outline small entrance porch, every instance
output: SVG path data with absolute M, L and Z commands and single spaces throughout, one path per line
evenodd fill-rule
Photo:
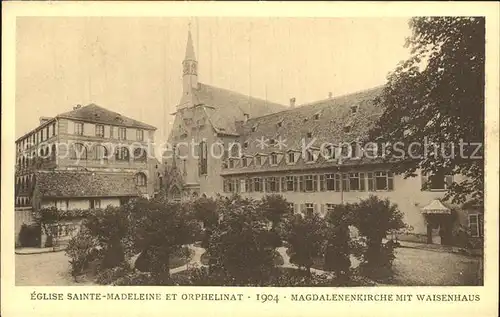
M 454 220 L 452 216 L 452 210 L 446 206 L 440 201 L 440 200 L 436 199 L 432 201 L 421 210 L 425 218 L 427 225 L 427 243 L 431 244 L 452 245 L 452 232 Z

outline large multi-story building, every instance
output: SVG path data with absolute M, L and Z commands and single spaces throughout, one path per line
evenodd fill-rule
M 15 198 L 16 216 L 16 237 L 22 224 L 30 222 L 31 210 L 46 207 L 55 207 L 61 210 L 99 208 L 104 208 L 109 205 L 117 206 L 132 197 L 153 195 L 155 191 L 157 161 L 154 157 L 153 147 L 155 127 L 129 118 L 91 103 L 85 107 L 77 106 L 71 111 L 50 118 L 40 117 L 40 125 L 16 140 Z
M 366 144 L 369 131 L 381 114 L 381 109 L 374 106 L 373 100 L 380 94 L 382 87 L 367 90 L 335 98 L 330 95 L 324 100 L 296 106 L 294 97 L 288 106 L 280 105 L 201 83 L 198 79 L 197 64 L 191 37 L 189 32 L 185 58 L 183 62 L 183 94 L 174 114 L 175 118 L 169 139 L 174 149 L 172 157 L 164 160 L 166 167 L 176 166 L 175 182 L 167 189 L 172 197 L 237 193 L 256 198 L 271 193 L 278 193 L 284 196 L 296 212 L 317 212 L 324 214 L 338 204 L 357 201 L 371 194 L 390 199 L 404 214 L 405 222 L 413 228 L 413 238 L 436 243 L 449 243 L 458 225 L 468 227 L 473 237 L 482 237 L 482 210 L 473 208 L 466 210 L 458 206 L 448 205 L 440 200 L 453 181 L 453 177 L 445 175 L 420 176 L 406 179 L 392 173 L 391 165 L 366 154 L 377 150 L 359 146 Z

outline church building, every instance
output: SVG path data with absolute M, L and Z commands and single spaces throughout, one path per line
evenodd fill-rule
M 199 82 L 198 66 L 191 35 L 189 31 L 183 67 L 183 94 L 174 114 L 175 119 L 167 142 L 173 147 L 164 153 L 165 178 L 170 178 L 170 183 L 165 182 L 168 195 L 174 199 L 188 199 L 202 195 L 209 196 L 239 194 L 246 197 L 259 198 L 269 194 L 282 194 L 296 213 L 316 212 L 324 215 L 338 204 L 355 202 L 373 195 L 388 199 L 397 205 L 404 214 L 404 221 L 411 227 L 411 233 L 400 237 L 420 242 L 450 244 L 459 227 L 468 229 L 470 237 L 480 240 L 483 234 L 482 209 L 465 209 L 445 203 L 442 198 L 454 179 L 447 175 L 421 175 L 406 179 L 393 173 L 389 164 L 366 154 L 367 149 L 360 149 L 367 141 L 368 133 L 382 113 L 380 107 L 375 107 L 373 100 L 381 93 L 383 86 L 337 97 L 329 96 L 322 100 L 296 106 L 294 98 L 285 106 Z

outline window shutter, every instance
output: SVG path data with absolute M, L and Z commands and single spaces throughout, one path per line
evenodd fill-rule
M 445 178 L 446 189 L 450 188 L 453 182 L 453 175 L 446 175 Z
M 393 191 L 394 189 L 394 180 L 392 171 L 387 173 L 388 177 L 387 179 L 388 183 L 388 189 L 389 191 Z
M 364 191 L 366 190 L 365 183 L 365 173 L 359 173 L 360 181 L 360 191 Z
M 427 186 L 428 178 L 424 173 L 422 170 L 421 175 L 421 190 L 424 191 L 425 191 Z
M 374 182 L 373 174 L 372 172 L 368 172 L 367 174 L 368 190 L 369 191 L 374 191 L 374 187 L 373 180 Z

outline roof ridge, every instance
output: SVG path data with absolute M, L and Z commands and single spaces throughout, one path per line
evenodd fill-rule
M 258 119 L 271 116 L 290 111 L 293 111 L 298 109 L 305 108 L 320 104 L 327 101 L 334 101 L 339 99 L 348 97 L 359 94 L 366 93 L 371 91 L 375 91 L 385 86 L 386 85 L 380 85 L 374 87 L 345 94 L 333 98 L 329 98 L 318 100 L 313 102 L 301 104 L 292 108 L 290 107 L 281 111 L 272 113 L 265 115 L 251 118 L 247 121 L 254 121 Z
M 231 90 L 227 88 L 224 88 L 212 85 L 199 82 L 199 85 L 202 85 L 217 89 L 225 91 L 231 93 L 236 94 L 258 101 L 268 102 L 273 104 L 282 106 L 286 108 L 287 106 L 283 104 L 273 101 L 269 101 L 269 100 L 258 97 L 254 97 L 237 91 Z

